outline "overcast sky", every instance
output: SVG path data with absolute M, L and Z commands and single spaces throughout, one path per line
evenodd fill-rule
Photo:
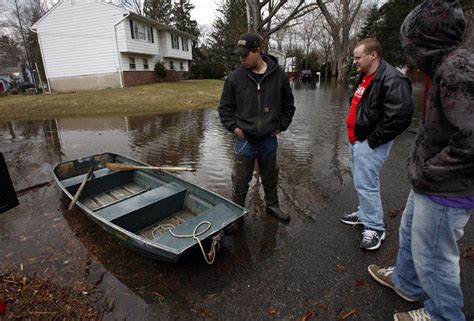
M 217 4 L 215 3 L 220 0 L 192 0 L 190 1 L 195 7 L 191 12 L 192 18 L 196 20 L 199 25 L 204 24 L 211 25 L 216 15 Z

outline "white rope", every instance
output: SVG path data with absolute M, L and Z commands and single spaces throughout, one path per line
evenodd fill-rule
M 248 141 L 245 141 L 245 142 L 241 149 L 239 149 L 241 150 L 237 152 L 235 144 L 234 145 L 234 152 L 238 155 L 244 150 L 248 143 Z M 237 137 L 236 139 L 238 139 Z
M 152 234 L 153 238 L 157 238 L 157 235 L 155 235 L 155 232 L 159 231 L 159 235 L 163 234 L 172 229 L 175 228 L 175 225 L 171 224 L 162 224 L 157 226 L 152 230 Z
M 220 249 L 219 241 L 222 235 L 220 232 L 216 236 L 212 237 L 212 241 L 209 253 L 206 254 L 204 249 L 198 236 L 203 234 L 209 230 L 212 224 L 208 221 L 203 221 L 196 225 L 192 234 L 188 235 L 178 235 L 174 233 L 171 229 L 169 231 L 172 236 L 179 238 L 187 238 L 192 237 L 198 243 L 205 260 L 208 265 L 213 264 L 216 256 L 216 252 Z M 199 227 L 204 224 L 207 224 L 207 227 L 202 231 L 198 233 Z

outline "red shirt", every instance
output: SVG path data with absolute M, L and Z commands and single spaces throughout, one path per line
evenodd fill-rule
M 364 75 L 362 80 L 357 89 L 354 93 L 351 103 L 349 111 L 346 118 L 346 121 L 348 137 L 350 143 L 353 144 L 356 142 L 356 137 L 354 132 L 356 121 L 356 115 L 357 107 L 366 89 L 374 77 L 375 72 L 369 75 Z

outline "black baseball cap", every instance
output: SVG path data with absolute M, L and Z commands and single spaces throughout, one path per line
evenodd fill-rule
M 237 44 L 237 48 L 233 51 L 233 54 L 241 56 L 243 56 L 247 55 L 250 51 L 255 49 L 259 47 L 261 47 L 261 41 L 259 35 L 254 33 L 246 33 L 241 36 Z

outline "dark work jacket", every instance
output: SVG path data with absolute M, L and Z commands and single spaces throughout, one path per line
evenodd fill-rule
M 262 57 L 267 64 L 267 70 L 263 76 L 259 83 L 253 78 L 251 72 L 242 66 L 231 73 L 226 79 L 218 110 L 221 122 L 227 130 L 233 132 L 236 127 L 241 128 L 244 132 L 249 142 L 257 141 L 265 137 L 270 135 L 278 130 L 285 131 L 291 123 L 295 110 L 293 94 L 289 83 L 287 75 L 278 65 L 275 58 L 269 55 L 262 55 Z
M 360 141 L 368 140 L 369 146 L 373 149 L 392 140 L 410 125 L 413 111 L 413 106 L 411 96 L 411 86 L 410 81 L 395 68 L 381 59 L 372 81 L 366 89 L 357 107 L 355 128 L 354 132 L 357 140 Z M 361 74 L 356 80 L 355 88 L 356 90 L 363 78 Z
M 461 7 L 456 0 L 430 0 L 422 3 L 407 16 L 401 28 L 401 41 L 402 47 L 410 62 L 432 78 L 427 98 L 425 118 L 419 128 L 415 144 L 408 165 L 408 175 L 416 193 L 460 197 L 474 196 L 474 51 L 460 48 L 465 25 L 465 21 Z

